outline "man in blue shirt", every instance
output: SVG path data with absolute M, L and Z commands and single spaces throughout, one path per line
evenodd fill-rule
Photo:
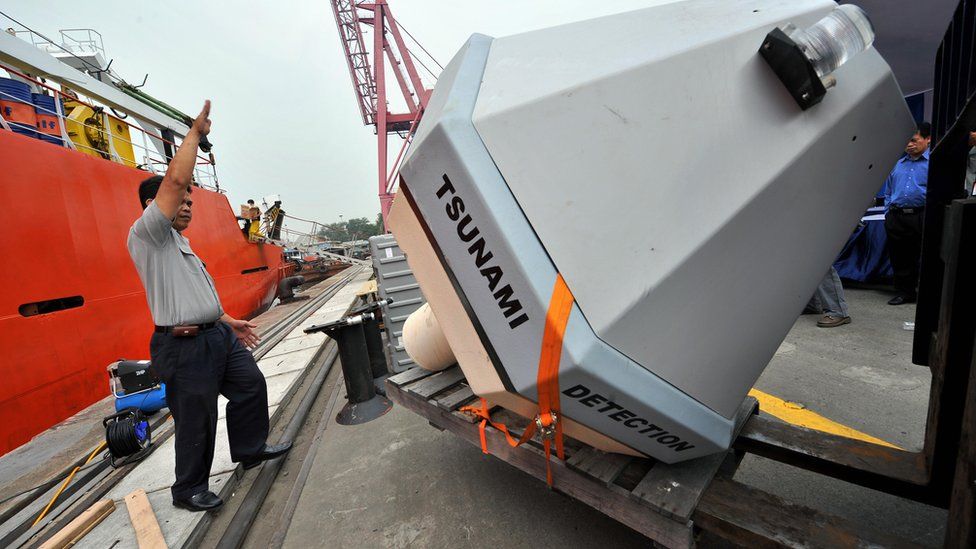
M 894 273 L 894 285 L 898 294 L 887 303 L 894 305 L 916 302 L 917 287 L 922 238 L 923 216 L 926 198 L 931 127 L 930 123 L 922 123 L 907 144 L 904 155 L 895 165 L 885 183 L 885 226 L 887 234 L 889 255 Z

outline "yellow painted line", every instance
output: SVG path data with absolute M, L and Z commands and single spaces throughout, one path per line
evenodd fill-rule
M 788 423 L 815 430 L 897 449 L 902 449 L 895 445 L 824 417 L 812 411 L 805 409 L 802 405 L 784 400 L 753 388 L 748 394 L 757 399 L 760 405 L 760 410 Z

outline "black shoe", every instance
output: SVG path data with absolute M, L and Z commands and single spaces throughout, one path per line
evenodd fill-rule
M 245 470 L 258 466 L 261 462 L 269 460 L 285 454 L 292 448 L 292 442 L 288 442 L 276 445 L 271 445 L 265 444 L 262 450 L 257 454 L 242 460 L 241 462 Z
M 182 499 L 174 499 L 172 503 L 174 506 L 196 512 L 214 510 L 224 505 L 222 499 L 211 491 L 202 491 L 188 498 Z
M 890 305 L 899 305 L 911 303 L 916 303 L 916 297 L 912 296 L 897 295 L 889 300 L 887 303 Z

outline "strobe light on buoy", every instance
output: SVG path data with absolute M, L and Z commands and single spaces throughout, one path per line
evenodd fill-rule
M 782 28 L 777 27 L 767 35 L 760 49 L 761 56 L 766 60 L 801 108 L 805 110 L 819 103 L 826 94 L 827 90 L 836 84 L 835 71 L 849 60 L 871 46 L 875 36 L 873 27 L 866 13 L 856 5 L 844 5 L 836 8 L 828 15 L 806 29 L 799 29 L 791 23 Z

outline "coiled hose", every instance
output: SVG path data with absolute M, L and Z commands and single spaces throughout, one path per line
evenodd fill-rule
M 151 442 L 151 429 L 148 422 L 139 408 L 128 408 L 104 419 L 103 423 L 106 429 L 106 442 L 111 455 L 113 466 L 118 466 L 115 460 L 134 456 L 147 449 Z

